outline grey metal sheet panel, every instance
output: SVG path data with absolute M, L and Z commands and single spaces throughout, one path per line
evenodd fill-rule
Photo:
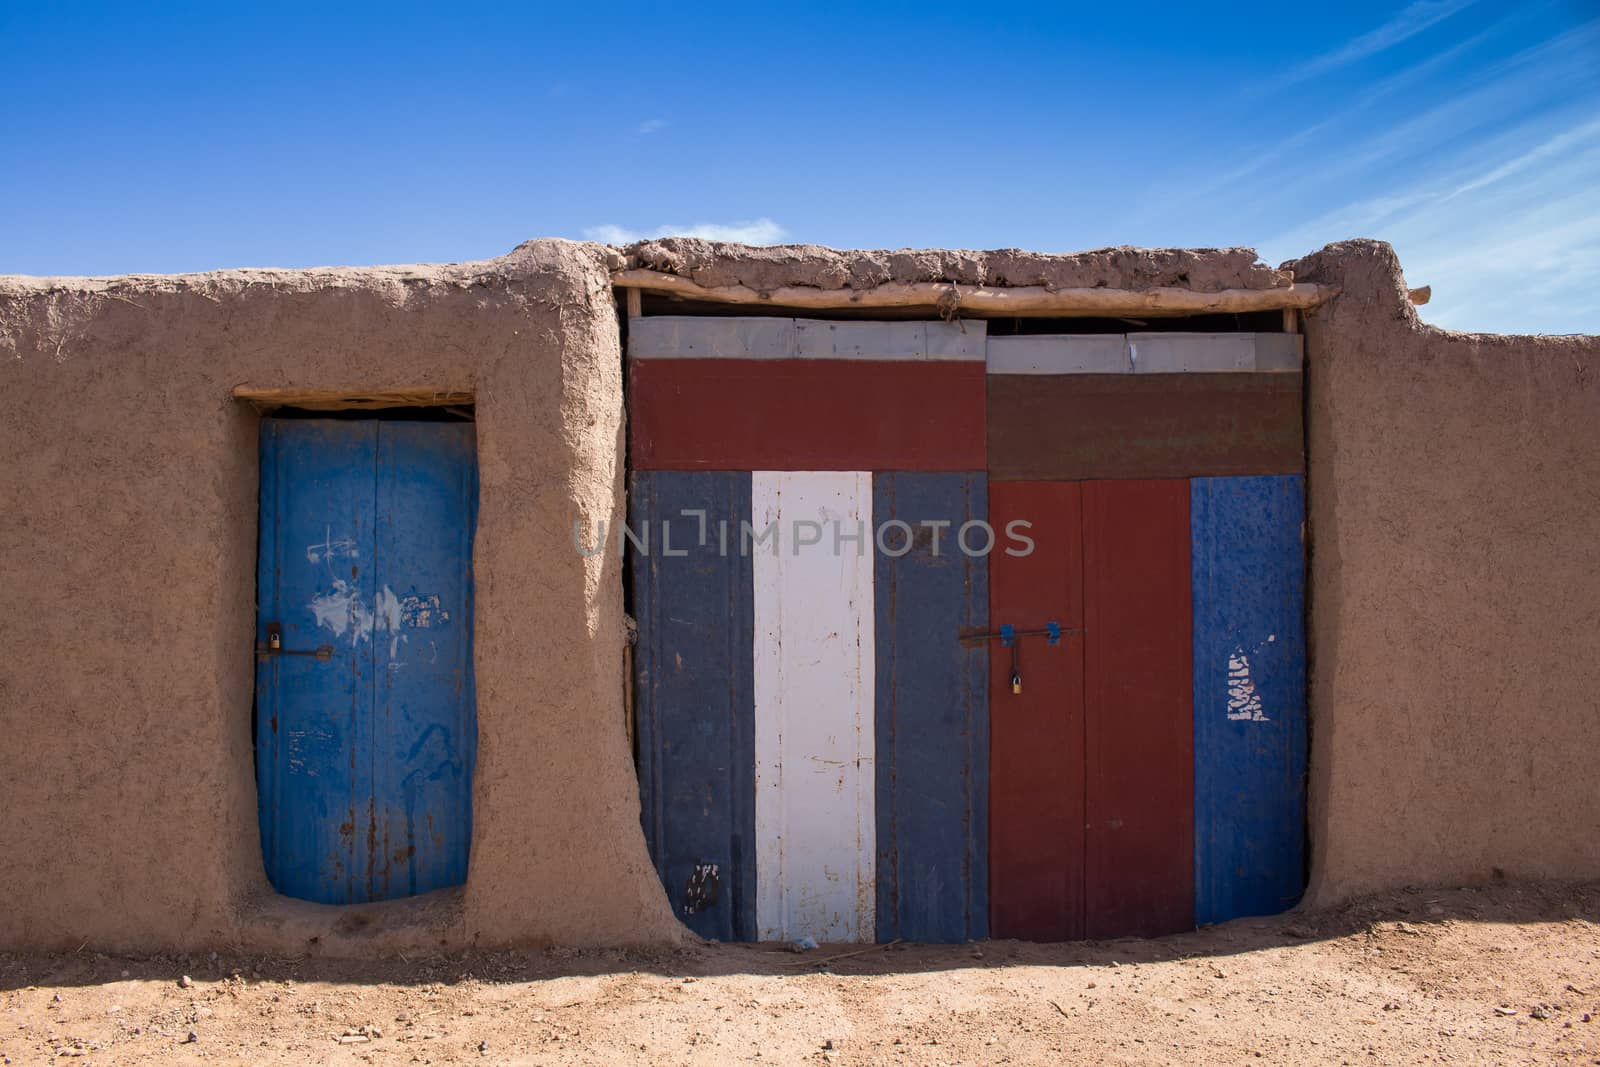
M 990 338 L 988 345 L 988 371 L 992 374 L 1110 374 L 1299 372 L 1302 361 L 1302 339 L 1299 334 L 1271 333 L 1190 333 L 1186 332 L 1085 335 L 1031 335 Z
M 897 360 L 984 360 L 986 346 L 986 323 L 980 319 L 955 323 L 919 321 L 888 322 L 833 321 L 796 319 L 797 353 L 801 358 L 824 359 Z
M 926 343 L 927 358 L 934 360 L 947 359 L 976 360 L 981 361 L 986 358 L 987 346 L 987 322 L 978 318 L 948 322 L 925 322 L 927 338 Z
M 988 372 L 992 374 L 1113 374 L 1131 372 L 1125 338 L 1122 334 L 1032 335 L 990 338 L 988 344 Z
M 1239 333 L 1129 333 L 1127 339 L 1133 373 L 1209 373 L 1228 372 L 1299 371 L 1299 334 Z
M 796 356 L 796 324 L 794 319 L 764 317 L 650 316 L 629 319 L 628 354 L 630 358 L 718 358 L 765 359 L 786 358 Z
M 834 359 L 896 361 L 983 361 L 986 350 L 986 325 L 981 319 L 950 323 L 919 321 L 891 322 L 834 321 L 762 317 L 645 316 L 629 319 L 628 355 L 632 358 Z
M 1261 372 L 1273 372 L 1282 371 L 1299 372 L 1303 365 L 1303 336 L 1298 333 L 1259 333 L 1254 335 L 1256 340 L 1256 371 Z

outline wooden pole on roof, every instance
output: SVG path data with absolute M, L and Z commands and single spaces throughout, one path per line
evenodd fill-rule
M 1267 289 L 1232 289 L 1208 292 L 1172 287 L 1142 289 L 1017 287 L 1013 288 L 934 283 L 889 283 L 866 289 L 822 289 L 792 285 L 761 292 L 743 285 L 704 286 L 683 277 L 651 270 L 633 269 L 614 272 L 612 282 L 621 288 L 657 291 L 692 300 L 737 305 L 819 310 L 834 309 L 938 308 L 970 313 L 1025 317 L 1053 317 L 1241 313 L 1313 308 L 1337 295 L 1337 288 L 1310 282 Z

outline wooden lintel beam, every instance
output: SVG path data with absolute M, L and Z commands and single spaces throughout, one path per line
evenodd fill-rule
M 938 283 L 890 283 L 859 290 L 788 286 L 762 292 L 742 285 L 707 287 L 678 276 L 650 270 L 634 269 L 612 273 L 613 283 L 619 287 L 667 293 L 679 297 L 710 302 L 807 310 L 856 308 L 867 309 L 928 307 L 950 312 L 1027 317 L 1062 317 L 1144 315 L 1187 315 L 1307 309 L 1318 306 L 1338 294 L 1336 288 L 1311 282 L 1260 290 L 1233 289 L 1207 292 L 1171 287 L 1143 289 L 1077 288 L 1049 289 L 1039 286 L 1009 288 Z
M 232 390 L 232 397 L 263 407 L 294 407 L 322 410 L 357 409 L 376 409 L 396 407 L 439 407 L 473 405 L 475 394 L 465 391 L 445 391 L 421 389 L 399 389 L 376 391 L 353 391 L 264 388 L 241 385 Z

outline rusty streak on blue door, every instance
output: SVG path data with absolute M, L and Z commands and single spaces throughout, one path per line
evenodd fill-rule
M 319 419 L 265 419 L 262 423 L 257 648 L 257 679 L 256 764 L 263 854 L 269 879 L 283 894 L 334 905 L 402 897 L 464 882 L 468 858 L 476 732 L 472 653 L 472 547 L 478 491 L 472 423 Z M 302 654 L 325 646 L 326 657 Z M 275 627 L 281 648 L 269 649 Z

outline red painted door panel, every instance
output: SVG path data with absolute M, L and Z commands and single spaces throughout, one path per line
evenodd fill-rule
M 1012 650 L 990 642 L 990 861 L 991 936 L 1042 941 L 1076 940 L 1084 936 L 1084 800 L 1083 637 L 1071 634 L 1055 647 L 1039 636 L 1020 639 L 1021 694 L 1011 692 Z M 999 539 L 989 559 L 990 625 L 1034 629 L 1056 620 L 1065 629 L 1083 628 L 1081 485 L 1062 482 L 1009 482 L 989 484 L 989 519 Z M 1032 525 L 1021 531 L 1035 543 L 1029 556 L 1008 555 L 1007 525 L 1019 519 Z
M 1159 936 L 1193 927 L 1193 778 L 1192 609 L 1188 481 L 1093 481 L 1082 485 L 1085 622 L 1086 885 L 1084 937 Z

